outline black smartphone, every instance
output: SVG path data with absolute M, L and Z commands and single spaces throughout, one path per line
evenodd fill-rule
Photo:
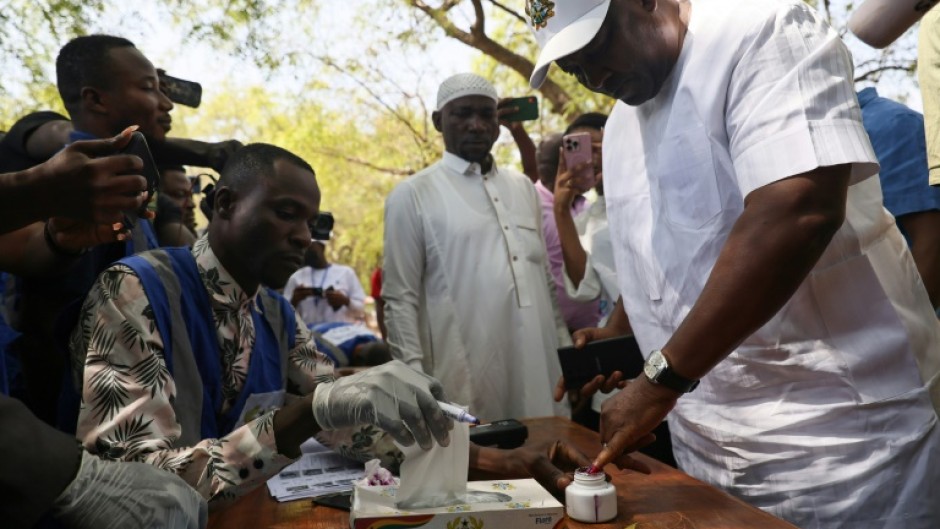
M 469 427 L 469 438 L 471 442 L 481 446 L 494 446 L 505 449 L 515 448 L 524 444 L 528 436 L 528 429 L 524 424 L 514 419 L 504 419 L 485 424 L 473 426 Z
M 621 371 L 626 379 L 634 378 L 642 373 L 644 360 L 636 340 L 631 335 L 590 342 L 580 349 L 570 346 L 559 348 L 558 352 L 566 389 L 571 390 L 579 389 L 598 375 L 610 376 L 616 371 Z
M 172 102 L 193 108 L 198 108 L 201 102 L 202 88 L 199 83 L 178 78 L 167 75 L 164 70 L 157 70 L 160 83 L 160 88 Z
M 501 105 L 503 107 L 517 107 L 517 111 L 502 117 L 505 121 L 526 121 L 535 120 L 539 118 L 538 99 L 534 96 L 526 96 L 528 97 L 511 98 Z
M 351 510 L 352 491 L 347 491 L 338 493 L 325 495 L 313 498 L 312 502 L 317 505 L 321 505 L 335 508 L 347 511 Z
M 121 154 L 137 155 L 143 161 L 143 167 L 140 174 L 146 178 L 147 182 L 147 189 L 151 199 L 158 188 L 159 180 L 159 173 L 144 136 L 138 131 L 131 133 L 131 139 L 121 152 Z

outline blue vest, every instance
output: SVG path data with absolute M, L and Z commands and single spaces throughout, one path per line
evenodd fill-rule
M 258 297 L 264 314 L 259 313 L 252 303 L 251 311 L 256 335 L 245 384 L 233 408 L 223 414 L 221 355 L 209 295 L 200 277 L 196 263 L 189 248 L 165 248 L 122 259 L 121 263 L 131 268 L 139 277 L 152 308 L 157 328 L 164 344 L 163 357 L 176 385 L 177 393 L 172 405 L 182 431 L 177 446 L 192 446 L 201 439 L 221 437 L 231 432 L 250 395 L 286 389 L 288 353 L 294 346 L 296 332 L 294 310 L 284 298 L 270 289 L 263 288 Z

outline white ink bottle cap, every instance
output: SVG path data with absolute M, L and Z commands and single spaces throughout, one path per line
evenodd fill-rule
M 587 468 L 578 468 L 574 475 L 574 481 L 565 489 L 566 503 L 566 512 L 569 518 L 583 522 L 592 523 L 605 522 L 617 517 L 617 495 L 615 487 L 607 481 L 605 472 L 588 473 Z

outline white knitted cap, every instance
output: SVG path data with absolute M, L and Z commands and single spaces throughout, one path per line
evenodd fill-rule
M 456 99 L 467 96 L 476 95 L 489 97 L 498 102 L 498 96 L 496 91 L 492 84 L 484 78 L 476 74 L 470 73 L 460 73 L 452 76 L 444 81 L 439 87 L 437 99 L 437 110 L 441 110 L 446 104 Z

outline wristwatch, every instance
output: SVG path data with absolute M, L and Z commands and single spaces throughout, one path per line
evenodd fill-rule
M 691 380 L 676 374 L 670 366 L 666 358 L 663 354 L 661 350 L 654 350 L 645 363 L 644 368 L 644 373 L 649 380 L 653 383 L 662 385 L 680 393 L 687 393 L 692 391 L 699 385 L 699 380 Z

